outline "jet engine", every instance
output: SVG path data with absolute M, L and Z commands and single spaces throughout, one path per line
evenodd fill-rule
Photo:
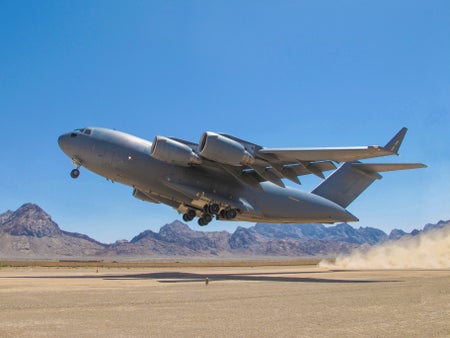
M 201 158 L 187 145 L 169 138 L 161 136 L 156 136 L 153 141 L 151 148 L 151 156 L 156 159 L 166 163 L 171 164 L 183 166 L 190 166 L 196 164 L 201 164 Z
M 200 142 L 199 151 L 200 155 L 206 158 L 217 162 L 234 166 L 251 165 L 254 163 L 254 158 L 245 148 L 241 143 L 222 135 L 211 132 L 205 132 L 202 136 Z

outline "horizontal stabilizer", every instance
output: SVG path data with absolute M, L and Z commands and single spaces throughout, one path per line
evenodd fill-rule
M 357 163 L 353 163 L 352 166 L 363 171 L 368 172 L 384 172 L 402 170 L 415 169 L 422 168 L 426 168 L 427 166 L 423 164 L 419 163 L 401 163 L 379 164 L 375 164 Z

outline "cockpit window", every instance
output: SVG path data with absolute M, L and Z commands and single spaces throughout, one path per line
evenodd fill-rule
M 74 131 L 76 132 L 83 133 L 87 135 L 91 135 L 92 130 L 88 128 L 81 128 L 79 129 L 75 129 Z

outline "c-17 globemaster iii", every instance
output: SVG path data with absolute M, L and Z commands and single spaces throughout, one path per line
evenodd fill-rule
M 152 142 L 120 131 L 102 128 L 83 128 L 61 135 L 58 140 L 59 145 L 77 168 L 71 171 L 72 179 L 80 175 L 79 167 L 84 167 L 108 179 L 133 187 L 133 196 L 141 200 L 169 205 L 183 215 L 183 221 L 190 221 L 197 217 L 199 226 L 207 225 L 214 217 L 218 220 L 234 220 L 271 223 L 328 223 L 358 221 L 356 217 L 346 210 L 347 206 L 374 181 L 381 178 L 380 172 L 427 167 L 421 163 L 374 164 L 362 163 L 358 160 L 397 154 L 407 130 L 403 128 L 384 146 L 309 148 L 266 148 L 230 135 L 211 132 L 205 132 L 201 137 L 199 144 L 176 138 L 156 136 Z M 285 186 L 283 178 L 300 185 L 299 176 L 313 174 L 324 180 L 311 193 Z M 332 170 L 332 174 L 325 178 L 323 173 Z

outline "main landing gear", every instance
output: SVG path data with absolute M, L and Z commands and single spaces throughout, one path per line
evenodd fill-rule
M 214 216 L 216 216 L 216 219 L 223 219 L 230 220 L 235 218 L 238 214 L 238 210 L 230 208 L 222 209 L 219 204 L 215 203 L 211 203 L 204 206 L 202 214 L 197 221 L 200 226 L 206 226 L 212 221 Z M 196 211 L 193 209 L 188 209 L 186 213 L 183 216 L 183 220 L 186 222 L 192 221 L 196 215 Z
M 212 220 L 212 215 L 208 214 L 203 214 L 198 220 L 198 225 L 203 226 L 205 226 L 209 224 Z
M 195 218 L 196 214 L 195 210 L 191 209 L 190 209 L 184 214 L 183 215 L 183 220 L 186 222 L 192 221 Z

